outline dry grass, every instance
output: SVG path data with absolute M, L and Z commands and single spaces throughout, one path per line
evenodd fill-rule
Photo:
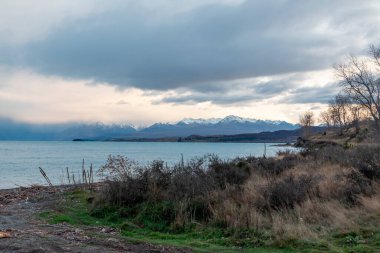
M 233 227 L 245 227 L 258 230 L 270 229 L 275 237 L 284 239 L 299 238 L 300 236 L 313 238 L 332 231 L 351 231 L 358 227 L 358 223 L 364 218 L 380 213 L 380 188 L 378 182 L 368 179 L 352 165 L 342 164 L 336 161 L 322 161 L 307 157 L 301 159 L 294 167 L 290 168 L 275 176 L 261 172 L 255 171 L 246 182 L 241 193 L 237 194 L 225 193 L 229 190 L 218 191 L 212 195 L 212 216 L 215 223 L 223 224 Z M 295 194 L 302 194 L 303 189 L 307 191 L 302 199 L 293 206 L 282 206 L 281 208 L 269 209 L 264 207 L 269 205 L 271 194 L 280 194 L 277 190 L 268 195 L 263 194 L 263 189 L 272 188 L 283 181 L 290 177 L 294 179 L 289 187 L 298 187 Z M 301 178 L 312 178 L 317 183 L 308 185 L 305 189 L 295 183 Z M 286 187 L 280 188 L 281 197 L 292 197 L 293 192 Z M 281 158 L 277 157 L 278 161 L 287 156 L 282 154 Z
M 172 227 L 178 228 L 191 224 L 210 224 L 224 228 L 245 229 L 256 231 L 269 231 L 274 239 L 316 238 L 332 231 L 351 231 L 356 229 L 360 221 L 380 214 L 380 187 L 377 179 L 367 177 L 360 169 L 363 163 L 373 163 L 372 158 L 376 159 L 377 149 L 366 148 L 362 150 L 344 150 L 339 147 L 328 147 L 324 150 L 310 151 L 300 154 L 284 154 L 276 158 L 248 158 L 225 162 L 213 157 L 209 160 L 194 160 L 187 164 L 182 163 L 171 168 L 164 167 L 162 162 L 154 162 L 150 168 L 138 168 L 132 163 L 125 163 L 125 168 L 115 168 L 116 161 L 110 161 L 112 171 L 123 171 L 123 176 L 117 173 L 115 179 L 107 181 L 106 187 L 95 203 L 97 205 L 108 203 L 137 208 L 144 202 L 155 203 L 168 202 L 173 204 L 174 210 L 173 219 L 169 221 Z M 361 161 L 359 157 L 366 157 L 366 161 Z M 108 171 L 106 165 L 102 172 Z

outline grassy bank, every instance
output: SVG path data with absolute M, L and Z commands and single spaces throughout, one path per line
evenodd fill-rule
M 304 151 L 298 154 L 285 152 L 274 158 L 240 158 L 230 161 L 223 161 L 214 156 L 193 160 L 187 163 L 182 162 L 169 168 L 162 161 L 157 161 L 148 166 L 143 167 L 123 157 L 110 157 L 107 163 L 100 171 L 108 176 L 100 190 L 95 192 L 85 190 L 70 192 L 66 196 L 62 207 L 40 215 L 53 223 L 65 222 L 81 226 L 95 226 L 112 227 L 131 240 L 188 247 L 196 251 L 210 252 L 214 251 L 235 252 L 241 251 L 252 252 L 376 252 L 380 245 L 380 186 L 378 180 L 380 176 L 380 148 L 375 146 L 346 149 L 339 146 L 328 146 Z
M 332 231 L 317 238 L 302 238 L 283 240 L 278 241 L 270 236 L 270 231 L 262 231 L 259 233 L 256 231 L 242 230 L 239 235 L 236 231 L 230 231 L 218 228 L 201 226 L 179 232 L 161 232 L 136 224 L 135 220 L 123 217 L 118 210 L 109 210 L 105 216 L 101 218 L 92 216 L 88 208 L 88 198 L 94 194 L 86 190 L 77 190 L 66 194 L 64 208 L 58 208 L 53 210 L 40 213 L 40 217 L 47 220 L 53 224 L 65 222 L 77 226 L 87 226 L 98 227 L 99 230 L 105 227 L 113 228 L 118 231 L 130 241 L 134 243 L 144 242 L 169 245 L 189 248 L 196 252 L 312 252 L 376 252 L 380 245 L 380 240 L 379 217 L 374 217 L 374 220 L 363 220 L 355 229 L 342 231 Z

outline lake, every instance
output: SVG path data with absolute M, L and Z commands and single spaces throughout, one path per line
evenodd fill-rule
M 209 154 L 217 154 L 223 159 L 230 159 L 240 156 L 246 156 L 250 155 L 261 156 L 263 155 L 265 143 L 213 143 L 159 142 L 78 142 L 63 141 L 61 142 L 50 141 L 0 141 L 0 189 L 46 183 L 40 173 L 38 168 L 42 167 L 46 172 L 53 184 L 63 183 L 66 167 L 68 167 L 70 172 L 80 173 L 82 165 L 82 160 L 84 158 L 87 169 L 91 162 L 96 170 L 105 163 L 108 155 L 122 155 L 144 164 L 154 160 L 160 159 L 170 164 L 180 161 L 182 153 L 185 161 L 195 157 L 199 157 Z M 267 156 L 273 156 L 278 151 L 293 148 L 287 147 L 280 147 L 273 144 L 266 144 Z

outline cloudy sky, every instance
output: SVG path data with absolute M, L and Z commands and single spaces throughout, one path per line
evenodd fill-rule
M 365 54 L 370 43 L 380 43 L 380 2 L 376 0 L 321 0 L 317 1 L 255 0 L 112 0 L 105 1 L 95 0 L 71 1 L 67 0 L 0 0 L 0 117 L 35 123 L 53 123 L 73 121 L 102 122 L 128 122 L 138 125 L 161 121 L 176 121 L 186 117 L 204 118 L 221 117 L 232 114 L 245 117 L 296 122 L 300 112 L 310 109 L 317 113 L 337 91 L 336 79 L 331 68 L 334 63 L 342 62 L 350 53 L 359 56 Z

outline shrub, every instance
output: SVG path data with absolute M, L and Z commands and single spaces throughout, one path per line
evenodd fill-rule
M 141 204 L 137 206 L 138 211 L 134 219 L 135 222 L 141 226 L 146 227 L 152 230 L 157 231 L 165 231 L 175 219 L 175 214 L 174 203 L 167 201 L 163 201 L 159 202 L 146 202 Z
M 261 193 L 263 196 L 265 201 L 262 203 L 256 203 L 256 205 L 267 211 L 271 209 L 277 210 L 287 208 L 294 208 L 295 205 L 301 203 L 311 196 L 316 194 L 318 190 L 317 186 L 317 178 L 307 175 L 302 175 L 297 178 L 291 175 L 278 180 L 270 182 L 266 186 L 261 189 Z
M 92 214 L 109 219 L 126 218 L 138 225 L 161 231 L 180 231 L 200 223 L 214 225 L 226 230 L 231 229 L 271 229 L 277 235 L 286 236 L 290 230 L 296 235 L 313 230 L 311 224 L 315 223 L 319 226 L 328 226 L 332 221 L 335 227 L 344 227 L 353 221 L 347 221 L 365 198 L 373 198 L 380 187 L 377 181 L 380 177 L 380 147 L 360 147 L 345 149 L 340 146 L 327 145 L 323 147 L 312 148 L 300 153 L 283 152 L 277 157 L 264 158 L 248 157 L 225 161 L 213 155 L 193 159 L 187 162 L 181 162 L 170 167 L 166 166 L 163 161 L 154 161 L 144 167 L 122 156 L 111 156 L 99 172 L 104 175 L 104 185 L 92 204 Z
M 220 188 L 225 189 L 227 185 L 242 185 L 249 177 L 251 173 L 251 166 L 248 162 L 243 159 L 236 159 L 230 162 L 226 161 L 222 161 L 221 159 L 216 156 L 210 156 L 209 158 L 208 173 L 210 177 L 211 177 Z
M 136 210 L 136 206 L 140 206 L 144 203 L 149 203 L 155 207 L 151 210 L 153 216 L 148 216 L 149 208 L 142 208 L 136 215 L 143 217 L 153 217 L 155 213 L 160 213 L 157 208 L 165 206 L 161 204 L 165 202 L 171 203 L 178 220 L 182 217 L 182 224 L 193 220 L 206 221 L 210 215 L 209 206 L 209 193 L 214 190 L 222 188 L 227 184 L 241 184 L 249 175 L 247 170 L 240 167 L 233 163 L 225 162 L 214 156 L 210 158 L 205 157 L 193 159 L 186 163 L 181 162 L 170 168 L 166 167 L 162 161 L 155 161 L 147 166 L 141 166 L 134 162 L 124 157 L 118 156 L 110 156 L 106 164 L 102 166 L 99 172 L 105 177 L 105 184 L 93 205 L 93 210 L 98 210 L 100 205 L 111 205 L 131 208 L 128 210 Z M 145 212 L 142 214 L 137 214 L 141 212 Z M 134 215 L 131 211 L 129 214 Z
M 364 175 L 368 178 L 371 179 L 380 179 L 380 147 L 378 146 L 368 146 L 364 147 L 358 147 L 355 149 L 351 150 L 350 155 L 350 159 L 346 159 L 350 164 L 351 165 L 356 168 Z
M 251 166 L 255 168 L 261 172 L 267 174 L 274 176 L 281 174 L 281 173 L 294 167 L 299 161 L 299 157 L 295 154 L 293 154 L 289 153 L 281 158 L 282 159 L 272 158 L 258 158 L 252 159 L 250 160 L 251 164 Z
M 199 158 L 197 159 L 193 159 L 186 164 L 187 165 L 179 164 L 175 165 L 172 169 L 171 179 L 170 184 L 168 189 L 170 198 L 176 201 L 182 200 L 186 200 L 207 195 L 210 190 L 214 188 L 214 181 L 212 177 L 208 174 L 205 165 L 205 158 Z
M 353 170 L 347 175 L 346 176 L 347 182 L 343 192 L 343 202 L 349 205 L 355 205 L 359 203 L 359 199 L 360 195 L 369 196 L 373 193 L 373 190 L 371 182 L 368 178 L 364 177 L 361 173 L 358 172 Z
M 343 163 L 347 160 L 347 150 L 345 150 L 342 146 L 336 145 L 327 145 L 322 148 L 310 148 L 306 150 L 303 151 L 302 155 L 307 158 L 319 164 L 334 163 L 342 164 Z

